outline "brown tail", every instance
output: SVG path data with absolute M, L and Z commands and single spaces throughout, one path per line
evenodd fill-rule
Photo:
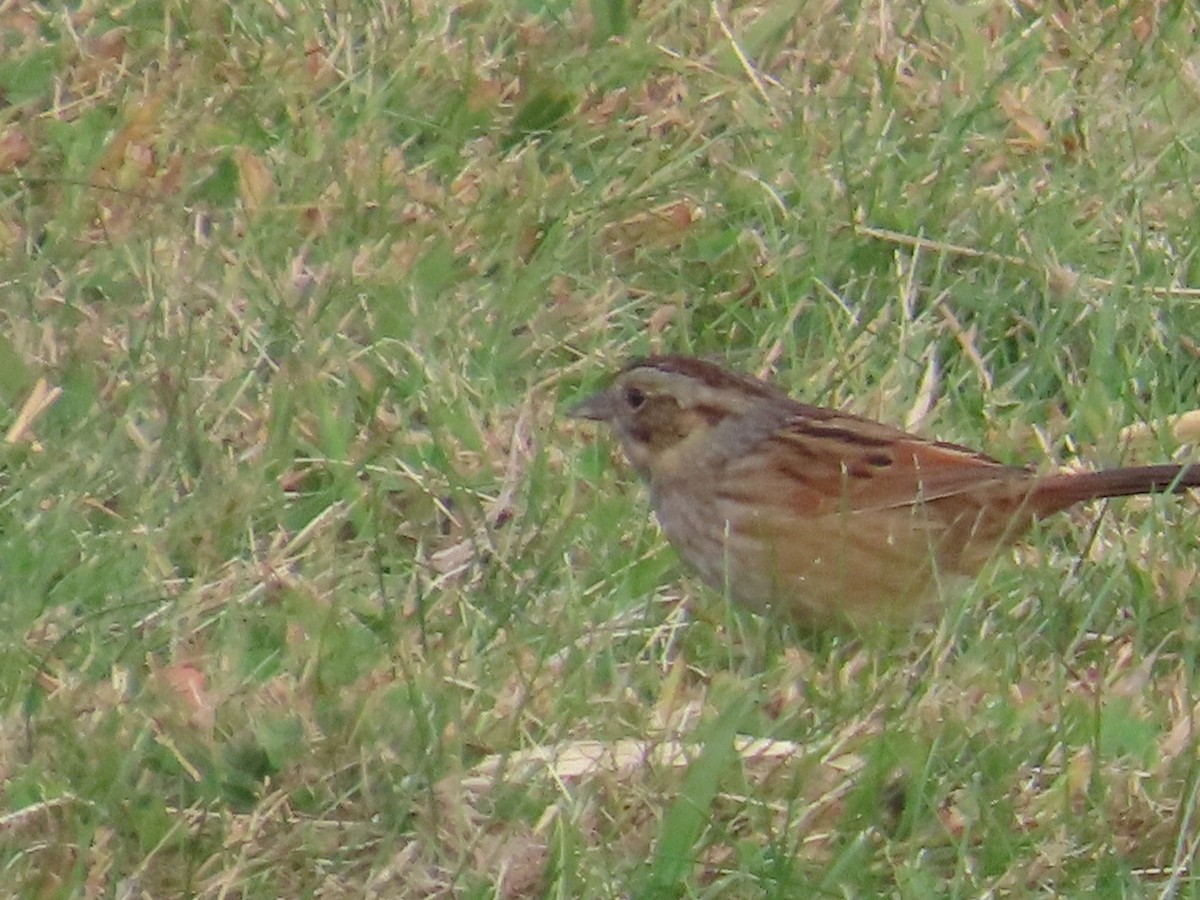
M 1039 483 L 1035 492 L 1035 506 L 1041 514 L 1048 514 L 1081 502 L 1101 498 L 1183 491 L 1190 488 L 1200 487 L 1200 462 L 1184 465 L 1161 465 L 1120 468 L 1084 473 L 1066 473 L 1048 477 Z

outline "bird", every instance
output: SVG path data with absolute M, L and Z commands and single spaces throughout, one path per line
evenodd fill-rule
M 783 616 L 813 629 L 844 621 L 860 627 L 929 617 L 950 584 L 975 576 L 998 552 L 1018 541 L 1039 520 L 1089 500 L 1145 494 L 1176 493 L 1200 486 L 1200 462 L 1047 473 L 1003 462 L 960 444 L 924 438 L 862 416 L 800 402 L 773 385 L 707 360 L 681 355 L 660 355 L 630 361 L 598 392 L 572 407 L 568 415 L 610 426 L 633 469 L 648 486 L 651 504 L 665 537 L 703 581 L 756 613 Z

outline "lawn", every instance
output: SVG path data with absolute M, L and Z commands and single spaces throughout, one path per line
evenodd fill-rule
M 563 414 L 629 357 L 665 351 L 709 356 L 770 377 L 793 394 L 1049 469 L 1196 457 L 1200 334 L 1200 11 L 1183 2 L 697 2 L 650 0 L 341 3 L 121 0 L 110 4 L 0 3 L 0 894 L 45 897 L 397 897 L 1200 896 L 1194 861 L 1200 840 L 1200 501 L 1195 495 L 1094 504 L 1046 523 L 930 621 L 882 633 L 808 633 L 742 612 L 688 574 L 653 524 L 646 494 L 607 433 Z

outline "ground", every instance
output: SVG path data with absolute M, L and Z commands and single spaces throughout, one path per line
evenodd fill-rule
M 652 522 L 646 495 L 606 434 L 562 414 L 631 355 L 690 352 L 766 375 L 806 402 L 838 406 L 1037 467 L 1108 465 L 1194 456 L 1199 402 L 1200 11 L 1177 2 L 685 2 L 681 0 L 321 3 L 127 0 L 113 4 L 0 6 L 0 582 L 0 880 L 14 896 L 426 897 L 1197 895 L 1200 530 L 1196 496 L 1095 504 L 1046 524 L 928 623 L 880 634 L 808 634 L 740 612 L 687 574 Z

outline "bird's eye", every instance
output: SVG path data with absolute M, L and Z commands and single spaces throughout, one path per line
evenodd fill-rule
M 645 394 L 639 389 L 635 387 L 628 387 L 625 392 L 625 400 L 628 406 L 632 410 L 636 410 L 643 406 L 646 400 Z

